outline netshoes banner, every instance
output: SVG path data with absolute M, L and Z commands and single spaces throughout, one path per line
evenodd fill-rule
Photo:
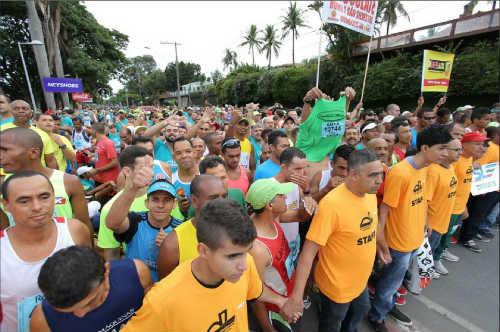
M 430 50 L 424 50 L 423 61 L 422 75 L 421 92 L 447 92 L 449 85 L 453 62 L 455 54 L 439 52 Z

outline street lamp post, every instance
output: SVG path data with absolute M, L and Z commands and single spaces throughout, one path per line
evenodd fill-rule
M 32 104 L 32 107 L 35 112 L 37 112 L 34 96 L 31 85 L 27 68 L 23 54 L 22 50 L 21 45 L 29 45 L 38 46 L 45 45 L 41 42 L 42 41 L 34 40 L 30 42 L 17 42 L 23 66 L 30 96 Z
M 180 107 L 181 101 L 180 90 L 179 71 L 178 63 L 177 46 L 178 44 L 179 46 L 182 44 L 175 42 L 169 42 L 161 41 L 160 44 L 174 45 L 175 49 L 175 57 L 176 67 L 177 87 L 177 99 L 178 107 Z

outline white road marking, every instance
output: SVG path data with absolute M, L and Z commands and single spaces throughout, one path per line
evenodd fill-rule
M 486 332 L 486 331 L 467 320 L 459 316 L 446 308 L 435 302 L 423 295 L 413 296 L 412 297 L 426 306 L 430 309 L 435 311 L 452 321 L 458 325 L 471 332 Z

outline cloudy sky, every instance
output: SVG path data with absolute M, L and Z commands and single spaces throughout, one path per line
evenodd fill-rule
M 281 31 L 281 17 L 286 13 L 288 1 L 202 1 L 198 2 L 152 1 L 84 1 L 85 6 L 95 16 L 99 23 L 109 28 L 115 29 L 129 36 L 129 44 L 125 54 L 129 57 L 147 54 L 152 55 L 160 68 L 164 68 L 166 64 L 175 60 L 174 45 L 161 45 L 160 41 L 175 41 L 181 44 L 178 48 L 179 59 L 200 64 L 203 72 L 208 75 L 216 69 L 223 71 L 222 59 L 226 48 L 237 51 L 239 62 L 252 63 L 251 55 L 246 47 L 238 47 L 244 34 L 252 24 L 256 24 L 259 29 L 263 29 L 267 24 L 273 24 Z M 396 27 L 392 28 L 390 32 L 396 32 L 457 18 L 463 11 L 463 7 L 468 1 L 402 1 L 410 17 L 410 22 L 405 18 L 400 18 Z M 297 6 L 305 11 L 305 20 L 309 28 L 301 28 L 295 44 L 295 54 L 296 62 L 318 56 L 318 31 L 320 24 L 319 18 L 315 12 L 307 11 L 307 5 L 313 1 L 299 1 Z M 291 35 L 284 40 L 278 57 L 272 59 L 272 64 L 292 63 L 292 48 Z M 268 64 L 264 55 L 256 54 L 256 63 L 263 66 Z M 491 5 L 481 1 L 474 11 L 489 10 Z M 115 91 L 122 86 L 115 80 L 111 85 Z M 327 43 L 323 38 L 323 47 Z M 385 32 L 385 27 L 381 29 Z

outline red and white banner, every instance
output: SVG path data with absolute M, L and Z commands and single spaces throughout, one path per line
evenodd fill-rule
M 87 93 L 83 92 L 81 93 L 72 93 L 72 100 L 75 102 L 91 102 L 93 101 L 91 96 L 90 93 Z
M 325 23 L 330 23 L 337 24 L 360 33 L 370 36 L 373 35 L 374 26 L 378 5 L 378 1 L 349 1 L 346 0 L 342 1 L 324 1 L 322 12 L 322 16 Z

